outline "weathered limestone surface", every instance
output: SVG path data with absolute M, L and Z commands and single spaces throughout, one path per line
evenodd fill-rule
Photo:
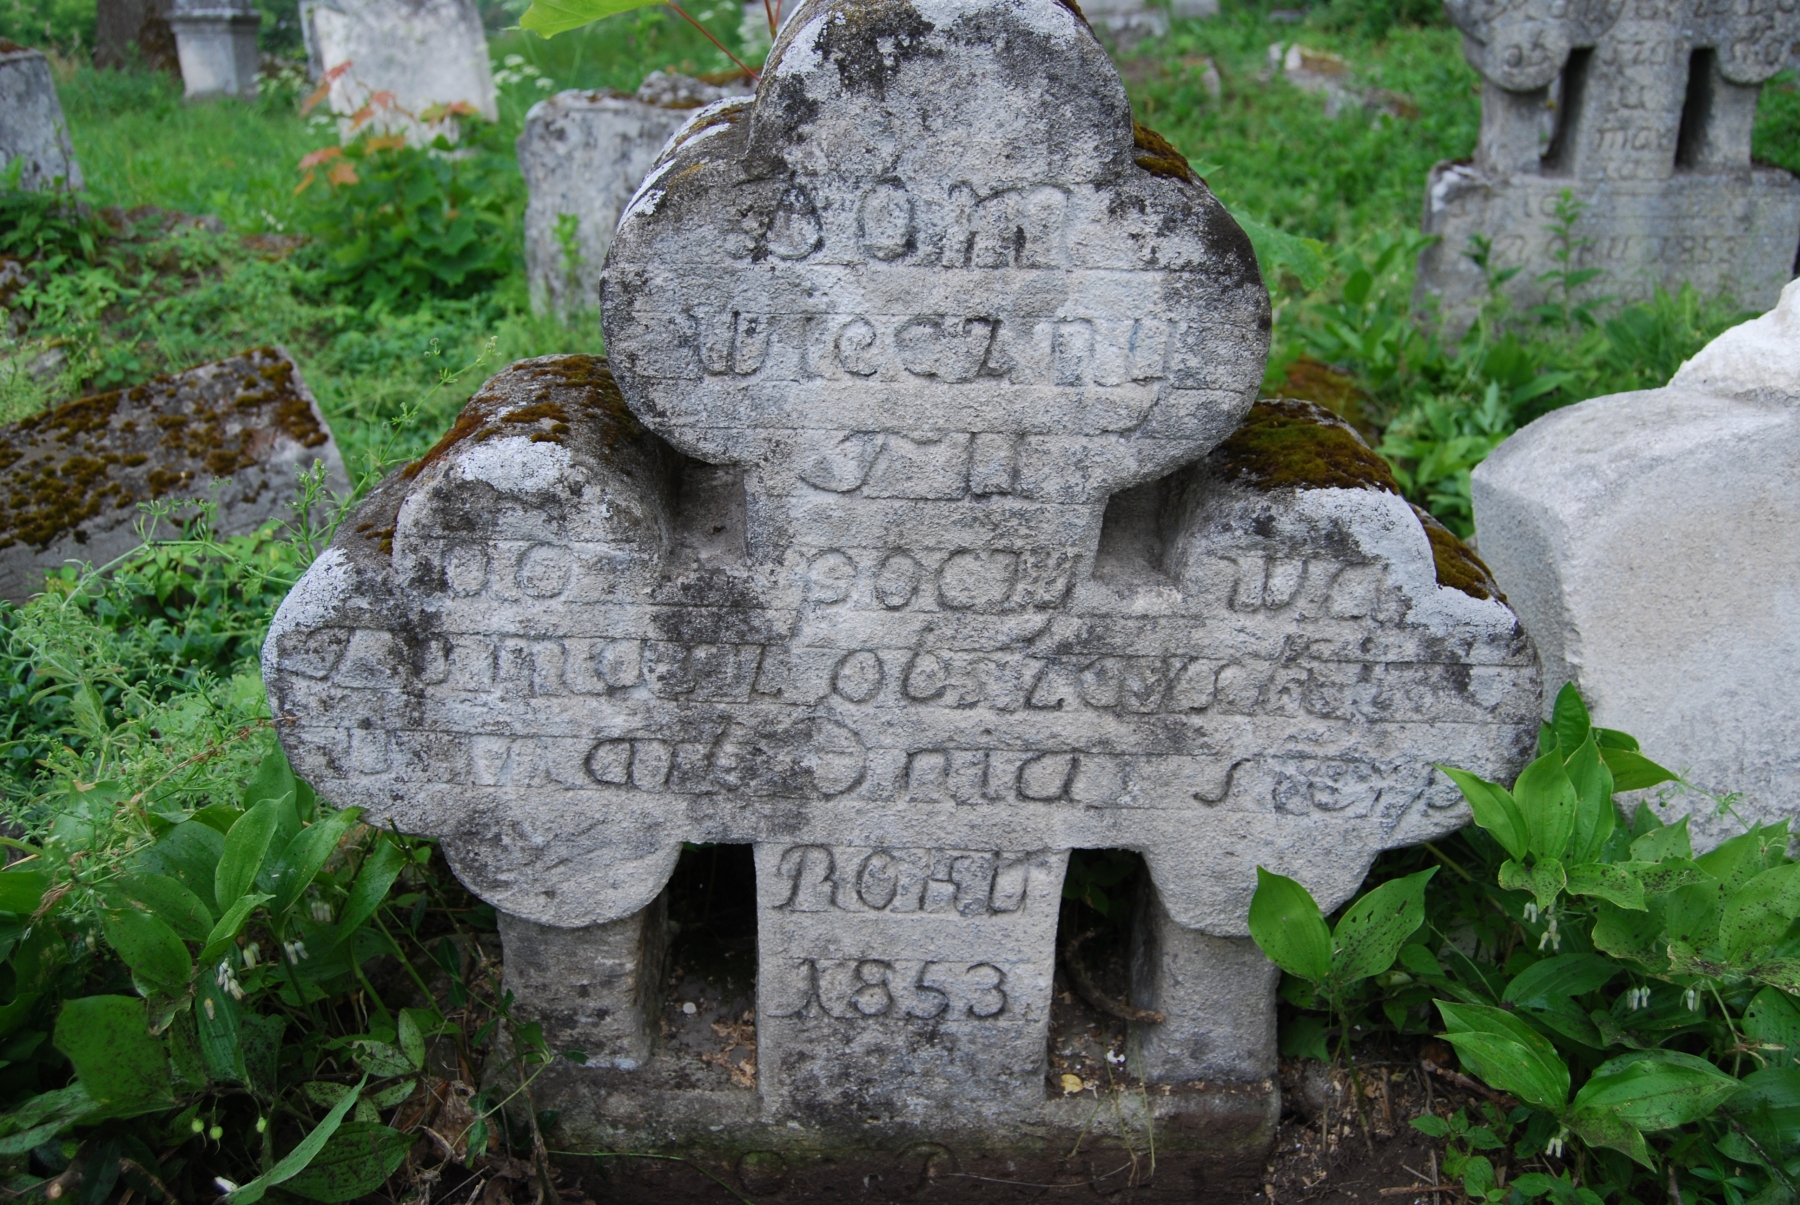
M 1329 908 L 1352 893 L 1377 851 L 1456 828 L 1467 816 L 1432 760 L 1507 774 L 1535 736 L 1538 688 L 1530 646 L 1476 561 L 1441 529 L 1428 531 L 1350 429 L 1307 403 L 1253 404 L 1268 347 L 1269 302 L 1247 238 L 1175 152 L 1134 124 L 1121 82 L 1086 23 L 1055 0 L 826 1 L 803 8 L 777 41 L 756 96 L 704 107 L 675 135 L 623 215 L 608 258 L 603 311 L 611 365 L 582 356 L 526 361 L 489 383 L 437 449 L 382 486 L 286 601 L 270 632 L 264 669 L 289 756 L 328 798 L 442 840 L 457 874 L 510 919 L 571 933 L 521 972 L 520 1008 L 588 1038 L 589 1067 L 553 1073 L 564 1124 L 595 1140 L 814 1152 L 954 1141 L 962 1153 L 1059 1150 L 1094 1119 L 1082 1102 L 1046 1099 L 1046 1045 L 1060 887 L 1071 848 L 1137 849 L 1151 874 L 1133 989 L 1170 1015 L 1166 1032 L 1136 1035 L 1160 1153 L 1189 1151 L 1255 1175 L 1275 1121 L 1272 972 L 1244 935 L 1256 864 L 1300 877 Z M 700 1092 L 667 1068 L 621 950 L 660 959 L 655 910 L 685 840 L 754 845 L 758 939 L 756 1088 Z M 586 983 L 579 1007 L 551 984 Z
M 529 192 L 525 221 L 527 271 L 534 307 L 564 314 L 578 308 L 598 309 L 601 274 L 617 220 L 670 135 L 701 106 L 748 90 L 744 85 L 719 85 L 658 71 L 646 79 L 634 98 L 601 91 L 566 91 L 539 102 L 530 109 L 517 144 L 519 161 Z M 572 243 L 578 254 L 572 265 L 558 224 L 575 221 Z
M 1474 505 L 1481 547 L 1542 655 L 1546 698 L 1564 681 L 1576 682 L 1600 723 L 1632 732 L 1650 755 L 1710 793 L 1743 792 L 1737 811 L 1767 821 L 1800 816 L 1800 703 L 1792 686 L 1800 668 L 1800 431 L 1800 283 L 1790 283 L 1777 310 L 1724 333 L 1683 366 L 1667 388 L 1596 398 L 1543 417 L 1508 439 L 1473 474 Z M 1691 797 L 1674 801 L 1675 814 L 1693 809 L 1696 844 L 1711 845 L 1742 830 L 1732 820 L 1712 818 Z
M 484 30 L 474 0 L 306 0 L 301 16 L 311 72 L 317 79 L 330 79 L 328 103 L 332 112 L 346 118 L 381 98 L 392 97 L 391 104 L 377 104 L 375 125 L 427 143 L 440 132 L 453 133 L 455 127 L 432 117 L 433 111 L 464 104 L 489 121 L 497 118 L 496 98 Z
M 82 189 L 84 181 L 72 147 L 67 127 L 47 62 L 41 52 L 0 39 L 0 174 L 10 169 L 14 160 L 23 159 L 20 187 L 33 190 L 49 187 L 59 179 L 70 189 Z
M 315 403 L 287 352 L 278 348 L 261 348 L 134 387 L 74 401 L 0 430 L 0 597 L 19 603 L 42 588 L 45 574 L 72 559 L 102 564 L 137 546 L 140 502 L 217 498 L 217 533 L 242 534 L 281 514 L 297 494 L 296 474 L 323 460 L 328 487 L 343 495 L 350 489 L 343 464 Z
M 178 2 L 166 18 L 175 38 L 186 100 L 196 100 L 223 97 L 255 98 L 257 92 L 257 74 L 260 62 L 257 38 L 261 20 L 258 10 L 252 5 L 234 3 Z
M 1481 270 L 1466 254 L 1474 234 L 1492 239 L 1492 269 L 1520 268 L 1504 289 L 1520 307 L 1543 303 L 1554 295 L 1539 276 L 1556 268 L 1553 208 L 1564 189 L 1587 207 L 1573 235 L 1592 242 L 1578 250 L 1575 266 L 1605 271 L 1576 292 L 1576 297 L 1642 300 L 1657 286 L 1729 293 L 1746 306 L 1769 307 L 1795 269 L 1800 243 L 1800 178 L 1750 161 L 1751 129 L 1761 84 L 1782 68 L 1800 35 L 1800 8 L 1788 3 L 1675 4 L 1662 0 L 1529 0 L 1511 5 L 1482 0 L 1445 0 L 1452 18 L 1465 34 L 1465 56 L 1483 76 L 1482 126 L 1474 162 L 1437 164 L 1428 181 L 1424 229 L 1441 238 L 1422 255 L 1417 298 L 1422 307 L 1435 300 L 1451 327 L 1466 327 L 1488 290 Z

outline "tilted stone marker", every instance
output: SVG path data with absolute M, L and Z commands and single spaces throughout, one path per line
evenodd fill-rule
M 215 0 L 178 0 L 166 19 L 175 37 L 186 100 L 234 97 L 253 100 L 258 91 L 257 76 L 260 60 L 257 37 L 262 17 L 253 4 Z
M 1687 281 L 1706 294 L 1723 292 L 1756 309 L 1773 305 L 1800 252 L 1800 178 L 1751 161 L 1751 130 L 1761 84 L 1782 68 L 1800 35 L 1800 8 L 1790 3 L 1675 3 L 1664 0 L 1519 0 L 1445 0 L 1451 16 L 1465 35 L 1465 55 L 1483 77 L 1481 132 L 1473 163 L 1438 163 L 1429 176 L 1424 229 L 1440 239 L 1422 255 L 1418 286 L 1421 307 L 1435 300 L 1451 327 L 1467 326 L 1488 291 L 1482 270 L 1467 254 L 1474 234 L 1492 240 L 1491 269 L 1519 269 L 1503 288 L 1520 308 L 1562 298 L 1541 276 L 1557 267 L 1554 207 L 1564 190 L 1586 207 L 1572 234 L 1592 243 L 1577 250 L 1573 268 L 1601 268 L 1605 274 L 1578 289 L 1575 297 L 1644 300 L 1657 285 L 1673 289 Z
M 19 186 L 31 191 L 52 186 L 59 180 L 72 191 L 85 186 L 69 137 L 68 129 L 44 54 L 0 38 L 0 180 L 21 159 Z
M 1683 366 L 1666 388 L 1595 398 L 1542 417 L 1501 444 L 1473 474 L 1473 498 L 1481 548 L 1538 646 L 1547 690 L 1573 680 L 1600 722 L 1633 733 L 1648 754 L 1712 793 L 1742 792 L 1735 809 L 1749 820 L 1800 819 L 1800 700 L 1792 686 L 1800 670 L 1800 492 L 1800 281 L 1786 286 L 1779 309 L 1724 333 Z M 1692 810 L 1696 844 L 1710 846 L 1743 829 L 1687 795 L 1673 799 L 1671 817 Z
M 440 132 L 453 133 L 454 127 L 426 115 L 461 103 L 488 120 L 497 120 L 497 105 L 485 33 L 474 0 L 307 0 L 300 15 L 313 78 L 330 80 L 328 108 L 345 119 L 376 103 L 375 127 L 406 134 L 417 143 L 428 143 Z
M 284 513 L 298 492 L 297 473 L 324 461 L 327 487 L 346 496 L 350 487 L 341 459 L 313 399 L 285 350 L 261 348 L 134 387 L 73 401 L 0 430 L 0 597 L 17 603 L 42 590 L 45 575 L 72 559 L 102 565 L 139 545 L 140 502 L 217 498 L 216 533 L 243 534 Z
M 1456 828 L 1467 816 L 1432 760 L 1507 774 L 1530 748 L 1539 703 L 1534 663 L 1517 621 L 1453 537 L 1424 527 L 1349 429 L 1302 402 L 1252 406 L 1268 345 L 1269 303 L 1248 240 L 1176 153 L 1134 123 L 1119 78 L 1086 24 L 1056 0 L 866 4 L 809 5 L 777 42 L 755 100 L 723 101 L 694 115 L 623 216 L 609 256 L 603 313 L 611 364 L 580 356 L 525 361 L 489 383 L 437 448 L 380 488 L 282 606 L 264 653 L 273 710 L 294 765 L 329 799 L 442 841 L 456 873 L 501 912 L 508 986 L 556 1047 L 588 1052 L 533 1088 L 584 1141 L 832 1154 L 845 1176 L 927 1141 L 997 1173 L 1062 1156 L 1088 1124 L 1117 1129 L 1086 1102 L 1046 1093 L 1046 1049 L 1061 878 L 1072 847 L 1140 850 L 1153 882 L 1138 929 L 1135 999 L 1168 1019 L 1138 1028 L 1133 1063 L 1158 1090 L 1120 1108 L 1154 1112 L 1157 1155 L 1254 1177 L 1277 1119 L 1272 970 L 1244 935 L 1257 864 L 1300 877 L 1331 907 L 1352 893 L 1377 851 Z M 684 840 L 753 844 L 757 880 L 756 1085 L 704 1090 L 657 1048 L 665 888 Z
M 564 91 L 532 106 L 517 144 L 519 162 L 529 193 L 525 219 L 527 273 L 534 307 L 565 314 L 579 308 L 598 309 L 601 273 L 617 220 L 667 140 L 700 106 L 749 90 L 744 86 L 719 85 L 656 71 L 632 98 L 604 91 Z M 565 226 L 573 221 L 573 236 L 565 238 Z

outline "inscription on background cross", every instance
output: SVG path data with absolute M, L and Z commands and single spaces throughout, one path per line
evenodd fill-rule
M 1456 828 L 1466 817 L 1432 760 L 1504 773 L 1536 734 L 1537 672 L 1514 616 L 1477 581 L 1441 587 L 1428 531 L 1398 495 L 1356 478 L 1275 489 L 1218 447 L 1243 423 L 1263 376 L 1270 308 L 1248 239 L 1180 158 L 1134 122 L 1119 78 L 1077 12 L 1051 0 L 812 3 L 786 27 L 754 97 L 704 109 L 677 135 L 626 211 L 609 255 L 603 306 L 611 369 L 583 356 L 526 362 L 489 384 L 439 448 L 383 487 L 283 606 L 266 653 L 272 696 L 291 757 L 328 797 L 442 839 L 458 875 L 501 912 L 510 983 L 560 1037 L 614 1068 L 650 1060 L 659 899 L 684 841 L 753 843 L 758 884 L 757 1090 L 764 1119 L 975 1129 L 1041 1109 L 1060 888 L 1070 848 L 1139 850 L 1152 878 L 1136 928 L 1134 996 L 1169 1019 L 1138 1034 L 1137 1064 L 1152 1081 L 1261 1080 L 1273 1071 L 1273 971 L 1242 935 L 1257 864 L 1302 878 L 1328 906 L 1352 893 L 1377 851 Z M 1361 446 L 1330 417 L 1293 404 L 1256 412 L 1301 451 Z M 603 988 L 567 989 L 575 965 L 604 966 Z

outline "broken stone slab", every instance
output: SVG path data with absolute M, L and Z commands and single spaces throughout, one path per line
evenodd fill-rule
M 1565 300 L 1545 275 L 1558 269 L 1557 204 L 1565 192 L 1583 208 L 1568 236 L 1572 269 L 1600 269 L 1601 275 L 1574 289 L 1573 301 L 1646 301 L 1657 286 L 1673 290 L 1685 283 L 1758 309 L 1770 307 L 1794 270 L 1800 242 L 1800 178 L 1751 161 L 1751 129 L 1762 83 L 1781 69 L 1800 34 L 1800 8 L 1687 7 L 1598 3 L 1572 7 L 1545 0 L 1502 6 L 1447 0 L 1449 14 L 1465 35 L 1465 56 L 1483 77 L 1482 123 L 1474 160 L 1434 166 L 1427 185 L 1425 232 L 1439 237 L 1421 256 L 1416 301 L 1422 311 L 1434 307 L 1451 330 L 1465 329 L 1489 294 L 1488 277 L 1469 253 L 1476 237 L 1489 241 L 1488 272 L 1514 271 L 1501 288 L 1517 309 Z
M 598 310 L 601 272 L 618 218 L 669 137 L 700 107 L 749 90 L 735 79 L 719 83 L 658 71 L 647 77 L 633 98 L 602 91 L 564 91 L 532 106 L 517 144 L 520 167 L 528 188 L 525 228 L 527 274 L 534 308 L 566 315 L 579 309 Z
M 1103 1126 L 1154 1121 L 1158 1154 L 1253 1184 L 1277 1118 L 1272 971 L 1249 942 L 1245 918 L 1258 864 L 1298 877 L 1330 908 L 1352 894 L 1377 851 L 1458 828 L 1468 815 L 1434 760 L 1505 775 L 1530 752 L 1539 708 L 1535 662 L 1518 622 L 1466 548 L 1413 512 L 1353 430 L 1304 402 L 1256 405 L 1269 339 L 1268 297 L 1247 238 L 1168 143 L 1134 123 L 1120 79 L 1088 25 L 1056 0 L 835 2 L 798 12 L 772 52 L 756 97 L 709 104 L 677 132 L 623 214 L 608 257 L 602 308 L 611 361 L 559 356 L 520 363 L 487 384 L 437 448 L 380 487 L 284 603 L 264 651 L 265 674 L 288 755 L 325 797 L 441 841 L 456 873 L 531 943 L 519 1014 L 589 1039 L 587 1066 L 558 1065 L 533 1088 L 584 1141 L 760 1152 L 861 1178 L 930 1143 L 948 1160 L 1043 1160 L 1070 1149 L 1094 1110 L 1047 1084 L 1049 1016 L 1062 882 L 1070 849 L 1134 849 L 1149 870 L 1133 990 L 1157 1001 L 1169 1030 L 1131 1038 L 1157 1090 Z M 757 931 L 754 1085 L 706 1079 L 660 1039 L 642 971 L 663 958 L 665 893 L 684 841 L 751 846 Z
M 127 389 L 72 401 L 0 430 L 0 597 L 19 604 L 42 589 L 45 575 L 72 560 L 102 565 L 139 546 L 140 504 L 158 500 L 217 499 L 216 534 L 245 534 L 283 513 L 297 492 L 296 474 L 322 460 L 329 489 L 347 496 L 349 481 L 325 422 L 290 356 L 281 348 L 259 348 Z
M 21 161 L 19 188 L 36 190 L 60 185 L 76 192 L 85 186 L 70 140 L 68 129 L 47 61 L 41 52 L 0 38 L 0 178 Z
M 257 77 L 260 60 L 257 39 L 261 18 L 257 9 L 238 4 L 192 3 L 179 0 L 166 18 L 175 38 L 186 100 L 225 98 L 255 99 L 258 90 Z
M 1666 388 L 1594 398 L 1540 418 L 1502 443 L 1472 475 L 1474 508 L 1481 549 L 1542 655 L 1546 697 L 1564 682 L 1575 682 L 1599 723 L 1631 732 L 1648 754 L 1715 796 L 1741 791 L 1734 809 L 1748 820 L 1800 819 L 1800 707 L 1791 685 L 1800 668 L 1800 620 L 1794 604 L 1800 585 L 1800 498 L 1793 487 L 1800 470 L 1800 281 L 1786 286 L 1779 308 L 1722 334 L 1684 365 Z M 1672 798 L 1669 818 L 1692 811 L 1696 846 L 1711 847 L 1742 828 L 1692 795 Z
M 427 145 L 441 134 L 455 141 L 455 110 L 469 111 L 489 121 L 497 120 L 497 104 L 484 29 L 474 0 L 308 0 L 302 5 L 301 22 L 313 78 L 329 82 L 328 103 L 347 139 L 351 129 L 351 116 L 373 105 L 372 126 L 385 132 L 404 133 L 416 145 Z

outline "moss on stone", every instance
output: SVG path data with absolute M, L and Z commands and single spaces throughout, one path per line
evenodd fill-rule
M 1388 464 L 1362 441 L 1353 428 L 1318 404 L 1294 399 L 1267 399 L 1257 402 L 1235 432 L 1212 454 L 1226 478 L 1267 490 L 1333 488 L 1370 489 L 1399 494 L 1399 490 Z
M 1193 170 L 1188 160 L 1161 135 L 1139 122 L 1134 121 L 1133 126 L 1135 155 L 1134 160 L 1139 167 L 1155 175 L 1191 183 L 1205 183 Z
M 1506 601 L 1489 569 L 1477 554 L 1434 517 L 1416 505 L 1412 507 L 1423 528 L 1432 548 L 1437 582 L 1441 586 L 1457 589 L 1477 599 Z

